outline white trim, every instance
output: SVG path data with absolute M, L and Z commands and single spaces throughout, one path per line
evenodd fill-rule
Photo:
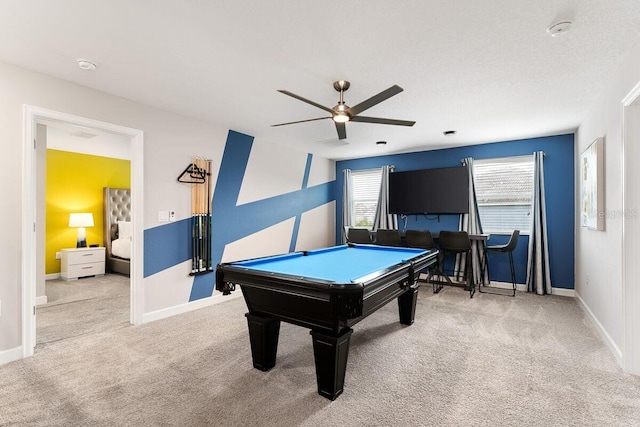
M 596 317 L 583 300 L 577 292 L 575 295 L 578 301 L 580 306 L 594 326 L 596 330 L 599 334 L 614 356 L 616 360 L 617 364 L 621 366 L 622 362 L 622 351 L 616 344 Z
M 625 372 L 640 375 L 640 343 L 637 338 L 637 325 L 640 318 L 640 292 L 637 287 L 637 276 L 639 272 L 637 261 L 637 236 L 640 230 L 636 224 L 638 218 L 629 218 L 623 214 L 622 221 L 621 251 L 622 289 L 621 297 L 622 301 L 621 313 L 622 333 L 622 351 L 619 363 Z M 638 82 L 621 101 L 622 115 L 622 134 L 620 175 L 622 186 L 622 212 L 630 212 L 630 208 L 635 210 L 638 202 L 638 193 L 635 185 L 626 186 L 627 176 L 627 167 L 637 163 L 637 149 L 630 148 L 635 146 L 638 130 L 634 136 L 628 123 L 630 111 L 626 109 L 639 101 L 640 95 L 640 82 Z M 640 123 L 635 123 L 636 130 Z M 635 113 L 636 121 L 639 113 Z
M 575 297 L 576 294 L 574 289 L 552 287 L 552 295 L 562 296 L 569 297 Z M 499 282 L 493 281 L 482 288 L 492 288 L 512 290 L 512 284 L 507 282 Z M 527 292 L 527 284 L 520 284 L 516 283 L 516 290 L 520 292 Z
M 629 106 L 634 103 L 634 102 L 640 95 L 640 82 L 638 82 L 630 92 L 625 96 L 621 102 L 624 107 Z
M 562 296 L 575 298 L 577 295 L 575 289 L 571 289 L 563 288 L 552 287 L 552 295 Z
M 577 295 L 574 289 L 560 288 L 552 287 L 552 295 L 562 296 L 567 297 L 576 297 Z M 485 288 L 490 288 L 503 289 L 512 290 L 512 284 L 507 282 L 501 282 L 493 281 L 489 284 L 482 287 Z M 516 283 L 516 290 L 519 292 L 527 292 L 527 284 L 520 284 Z M 427 275 L 421 272 L 421 278 L 425 278 L 422 280 L 426 280 Z
M 133 225 L 132 258 L 140 261 L 131 264 L 130 309 L 130 322 L 137 325 L 142 323 L 144 306 L 144 295 L 142 262 L 144 253 L 143 242 L 144 215 L 143 198 L 144 181 L 143 132 L 140 130 L 28 105 L 24 105 L 23 110 L 24 124 L 22 194 L 22 211 L 24 220 L 22 224 L 22 317 L 21 350 L 23 358 L 33 355 L 36 341 L 36 325 L 34 304 L 36 300 L 35 289 L 36 263 L 35 259 L 36 235 L 35 229 L 36 207 L 36 181 L 35 177 L 36 163 L 34 144 L 36 124 L 38 120 L 53 120 L 106 131 L 123 135 L 131 139 L 131 178 L 132 200 L 131 212 Z
M 45 275 L 45 281 L 52 280 L 56 280 L 61 278 L 61 273 L 53 273 Z
M 36 213 L 36 190 L 35 163 L 36 159 L 34 145 L 36 124 L 35 119 L 35 113 L 28 106 L 24 106 L 23 174 L 22 179 L 22 212 L 23 216 L 22 229 L 22 256 L 21 271 L 22 275 L 21 292 L 22 302 L 21 306 L 22 314 L 21 346 L 23 358 L 33 355 L 35 344 L 35 309 L 34 305 L 36 277 L 35 273 L 36 263 L 35 257 L 36 239 L 35 223 Z
M 47 296 L 45 295 L 41 296 L 36 297 L 36 306 L 47 304 L 48 300 Z
M 207 307 L 235 299 L 241 297 L 241 292 L 237 291 L 227 297 L 215 292 L 213 296 L 171 307 L 144 314 L 143 319 L 143 323 L 146 323 L 170 317 L 206 307 Z
M 0 351 L 0 365 L 12 362 L 18 360 L 22 359 L 22 347 L 16 347 L 16 348 Z

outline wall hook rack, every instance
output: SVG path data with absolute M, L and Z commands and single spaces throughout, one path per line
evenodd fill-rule
M 206 181 L 206 177 L 208 174 L 206 170 L 197 166 L 193 162 L 187 166 L 187 167 L 181 174 L 177 179 L 177 181 L 182 183 L 199 184 L 204 184 Z

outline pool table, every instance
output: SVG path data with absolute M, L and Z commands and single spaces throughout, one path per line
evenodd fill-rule
M 399 247 L 390 247 L 361 244 L 348 244 L 321 249 L 220 264 L 216 268 L 216 289 L 227 295 L 240 285 L 248 310 L 247 317 L 253 367 L 265 371 L 275 366 L 280 323 L 282 321 L 311 329 L 318 389 L 319 394 L 333 401 L 343 392 L 350 337 L 353 325 L 394 299 L 398 301 L 400 323 L 407 325 L 413 324 L 419 284 L 419 272 L 436 262 L 438 251 Z

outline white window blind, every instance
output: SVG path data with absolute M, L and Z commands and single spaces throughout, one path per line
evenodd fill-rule
M 352 171 L 352 197 L 351 204 L 355 227 L 371 229 L 375 218 L 375 214 L 377 207 L 381 181 L 382 172 L 382 168 L 377 169 L 370 169 L 366 170 Z
M 531 201 L 533 186 L 533 156 L 519 156 L 481 160 L 474 160 L 474 183 L 481 223 L 484 231 L 496 233 L 511 233 L 515 228 L 524 233 L 529 232 L 530 224 Z

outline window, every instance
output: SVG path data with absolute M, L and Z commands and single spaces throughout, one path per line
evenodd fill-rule
M 533 186 L 533 156 L 520 156 L 482 160 L 474 160 L 474 183 L 478 205 L 479 214 L 483 231 L 497 233 L 511 233 L 515 228 L 526 234 L 530 227 L 530 217 Z
M 351 172 L 352 182 L 352 189 L 351 210 L 353 217 L 352 225 L 356 227 L 372 229 L 378 202 L 382 172 L 382 168 L 377 169 L 361 170 Z

